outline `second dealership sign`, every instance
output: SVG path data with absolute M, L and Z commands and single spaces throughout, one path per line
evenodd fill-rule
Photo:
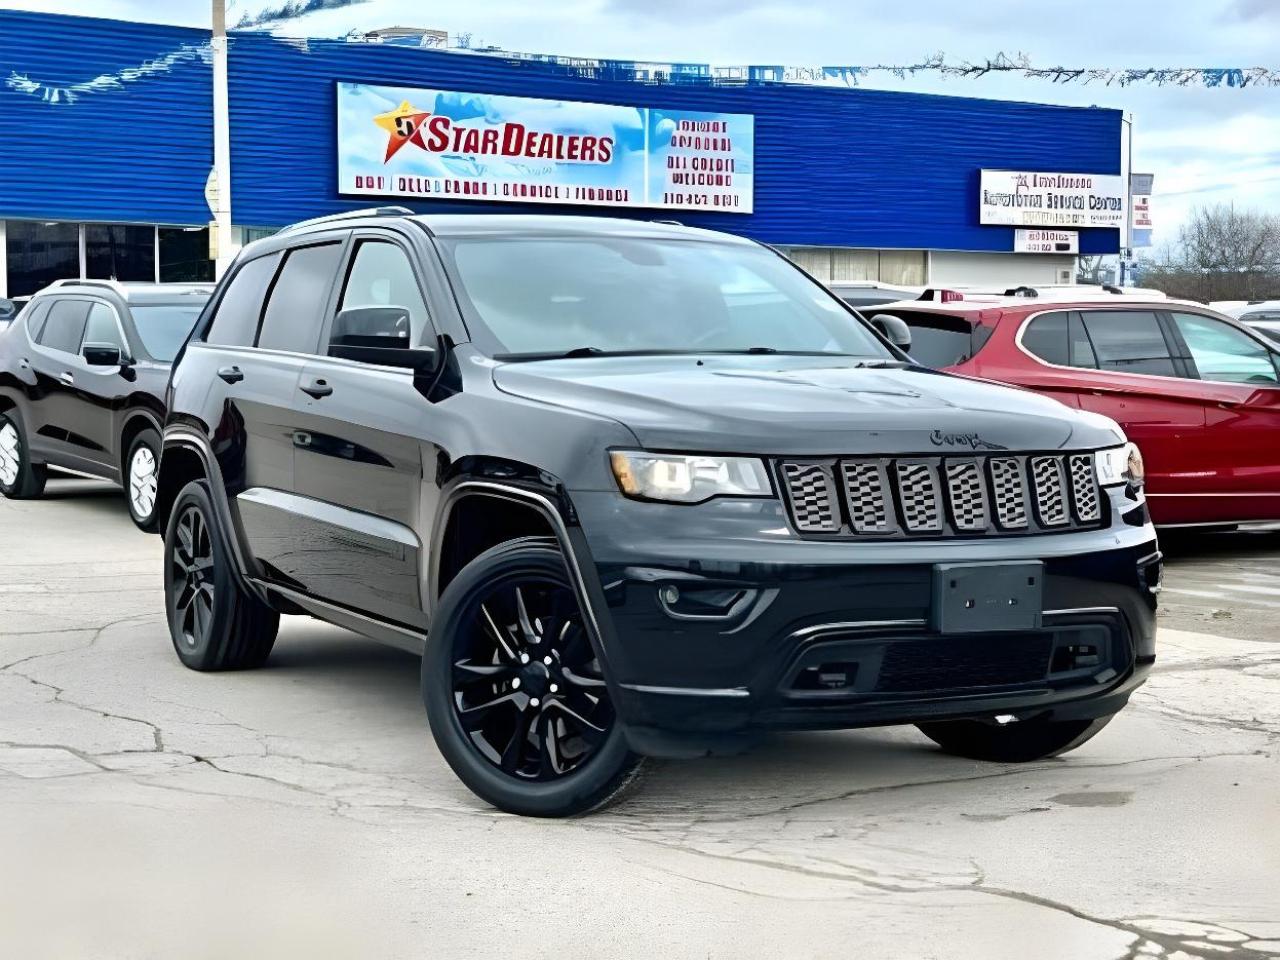
M 679 111 L 430 89 L 392 87 L 340 82 L 337 90 L 339 191 L 343 194 L 701 210 L 752 213 L 754 120 L 750 115 Z
M 1125 194 L 1122 176 L 1081 173 L 1047 173 L 983 169 L 981 173 L 980 194 L 980 223 L 1019 226 L 1065 227 L 1121 227 L 1125 217 Z

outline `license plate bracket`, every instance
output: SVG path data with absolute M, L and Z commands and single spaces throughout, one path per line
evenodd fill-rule
M 931 612 L 931 628 L 944 634 L 1035 630 L 1042 626 L 1044 565 L 1039 561 L 1008 561 L 983 563 L 947 563 L 934 565 Z

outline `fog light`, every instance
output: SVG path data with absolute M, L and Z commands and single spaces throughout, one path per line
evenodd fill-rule
M 673 605 L 679 602 L 680 596 L 680 591 L 675 585 L 669 585 L 662 588 L 661 595 L 663 602 L 669 605 Z

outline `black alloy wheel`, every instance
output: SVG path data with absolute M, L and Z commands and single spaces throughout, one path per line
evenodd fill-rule
M 177 637 L 191 650 L 202 649 L 207 645 L 212 627 L 215 595 L 213 543 L 208 525 L 199 506 L 192 504 L 186 506 L 178 516 L 175 527 L 176 539 L 170 561 L 171 589 L 178 591 L 174 601 L 174 619 Z
M 495 582 L 474 599 L 467 618 L 471 626 L 456 638 L 453 677 L 453 702 L 461 725 L 481 753 L 508 774 L 530 780 L 550 780 L 564 775 L 587 761 L 606 739 L 615 719 L 599 664 L 589 643 L 573 593 L 567 583 L 549 581 L 540 573 L 523 573 Z
M 506 811 L 538 816 L 565 816 L 602 806 L 633 780 L 640 760 L 630 753 L 561 554 L 551 541 L 527 538 L 496 547 L 471 562 L 449 585 L 433 620 L 423 665 L 423 692 L 432 729 L 443 754 L 460 778 L 482 798 Z
M 166 526 L 164 550 L 164 583 L 169 627 L 174 649 L 182 663 L 193 670 L 207 671 L 259 668 L 267 660 L 278 632 L 279 614 L 240 583 L 229 546 L 217 524 L 217 517 L 206 481 L 189 482 L 176 498 Z

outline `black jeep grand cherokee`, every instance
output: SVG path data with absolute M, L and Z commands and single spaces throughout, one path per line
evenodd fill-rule
M 182 662 L 201 671 L 259 666 L 268 658 L 281 613 L 306 613 L 423 654 L 422 690 L 436 743 L 459 777 L 484 800 L 518 814 L 565 815 L 601 805 L 632 779 L 642 758 L 738 749 L 765 730 L 913 723 L 950 753 L 999 761 L 1029 760 L 1066 751 L 1094 735 L 1125 703 L 1154 660 L 1154 617 L 1161 562 L 1141 491 L 1141 461 L 1112 422 L 1031 394 L 917 368 L 856 314 L 781 256 L 749 241 L 677 226 L 591 218 L 413 215 L 392 208 L 306 222 L 247 247 L 217 291 L 173 371 L 157 499 L 166 530 L 165 588 L 173 643 Z

